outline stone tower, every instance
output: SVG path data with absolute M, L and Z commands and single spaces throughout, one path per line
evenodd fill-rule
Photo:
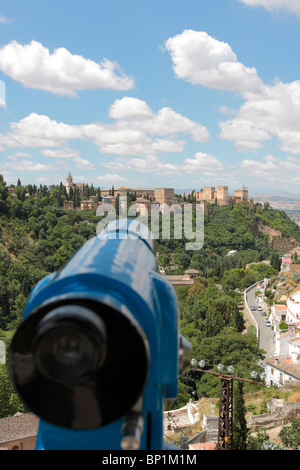
M 73 179 L 71 174 L 70 172 L 70 170 L 66 179 L 66 191 L 68 196 L 71 188 L 72 186 L 73 188 Z

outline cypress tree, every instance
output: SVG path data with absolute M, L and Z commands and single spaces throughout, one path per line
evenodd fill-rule
M 246 416 L 245 418 L 246 412 L 245 403 L 243 393 L 243 385 L 244 385 L 242 381 L 237 381 L 235 391 L 234 397 L 233 422 L 233 450 L 247 450 L 247 441 L 248 435 L 250 431 L 247 425 Z

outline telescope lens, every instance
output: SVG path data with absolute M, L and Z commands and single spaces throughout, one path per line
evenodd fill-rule
M 74 299 L 63 303 L 54 302 L 28 315 L 14 336 L 10 350 L 10 374 L 15 388 L 26 407 L 46 422 L 69 429 L 95 429 L 115 421 L 129 412 L 140 397 L 145 385 L 149 368 L 149 356 L 148 345 L 143 332 L 130 314 L 120 312 L 102 303 Z M 136 446 L 134 442 L 139 436 L 134 426 L 126 431 L 124 445 Z M 122 384 L 122 398 L 120 401 L 120 384 Z M 122 354 L 122 365 L 120 368 L 120 354 Z
M 76 306 L 70 306 L 57 309 L 45 316 L 38 329 L 37 334 L 37 339 L 35 351 L 35 358 L 37 366 L 42 374 L 51 380 L 67 385 L 77 383 L 87 379 L 91 374 L 95 367 L 100 367 L 105 358 L 106 348 L 106 335 L 104 325 L 100 318 L 91 311 L 82 307 Z
M 36 352 L 36 360 L 42 372 L 53 380 L 65 383 L 77 381 L 85 377 L 87 373 L 91 368 L 95 354 L 93 343 L 87 335 L 71 326 L 62 326 L 51 330 L 45 333 L 39 342 L 38 348 Z

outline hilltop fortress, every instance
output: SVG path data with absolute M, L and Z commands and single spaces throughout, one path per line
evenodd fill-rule
M 203 201 L 210 203 L 216 204 L 220 206 L 227 206 L 233 204 L 239 203 L 242 201 L 249 201 L 250 205 L 253 205 L 253 200 L 248 200 L 248 190 L 243 185 L 242 190 L 234 190 L 234 195 L 229 197 L 228 190 L 228 186 L 218 186 L 216 191 L 215 187 L 205 187 L 198 192 L 196 192 L 196 201 L 202 202 Z
M 100 189 L 99 194 L 101 197 L 102 202 L 115 205 L 116 196 L 125 196 L 129 193 L 135 195 L 135 203 L 139 205 L 139 209 L 143 212 L 142 207 L 149 209 L 150 204 L 166 204 L 170 206 L 175 203 L 183 203 L 174 193 L 174 188 L 132 188 L 127 186 L 123 186 L 118 188 L 110 188 Z M 249 202 L 250 207 L 253 207 L 253 200 L 248 198 L 248 190 L 243 186 L 241 190 L 234 190 L 233 196 L 228 194 L 228 186 L 218 186 L 217 189 L 214 187 L 205 187 L 198 192 L 193 192 L 194 202 L 203 202 L 206 211 L 210 204 L 225 206 L 240 203 L 243 201 Z M 83 183 L 75 183 L 72 176 L 69 171 L 65 185 L 68 198 L 75 188 L 82 194 L 86 185 Z M 80 205 L 80 210 L 89 209 L 96 209 L 101 202 L 95 196 L 91 196 L 89 200 L 81 200 Z M 64 202 L 64 208 L 73 208 L 74 206 L 72 199 Z M 181 199 L 185 200 L 184 194 Z

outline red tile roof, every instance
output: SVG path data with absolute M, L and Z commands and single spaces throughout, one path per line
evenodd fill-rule
M 216 443 L 211 441 L 207 441 L 207 442 L 195 444 L 190 444 L 189 446 L 189 450 L 215 450 L 216 448 Z
M 275 305 L 275 309 L 278 310 L 284 310 L 282 311 L 287 310 L 287 306 L 285 305 Z

